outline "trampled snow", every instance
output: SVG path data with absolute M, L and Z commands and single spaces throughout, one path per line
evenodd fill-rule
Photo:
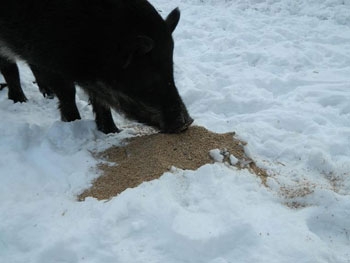
M 182 17 L 174 34 L 175 46 L 174 58 L 176 83 L 195 123 L 215 132 L 234 132 L 248 143 L 245 152 L 270 173 L 266 186 L 248 170 L 241 170 L 218 163 L 204 166 L 195 171 L 172 170 L 159 179 L 127 190 L 110 200 L 100 201 L 90 198 L 83 202 L 76 202 L 76 196 L 92 182 L 99 174 L 95 167 L 98 161 L 91 156 L 90 151 L 105 149 L 134 134 L 136 124 L 115 114 L 114 118 L 123 132 L 115 135 L 104 135 L 96 130 L 90 106 L 85 95 L 80 90 L 77 95 L 77 103 L 83 120 L 70 123 L 60 122 L 55 100 L 44 99 L 33 82 L 33 77 L 26 66 L 21 64 L 22 83 L 29 102 L 16 105 L 7 99 L 7 89 L 0 91 L 0 177 L 0 262 L 19 263 L 75 262 L 118 263 L 165 262 L 169 263 L 290 262 L 350 262 L 350 0 L 310 0 L 302 1 L 280 0 L 151 0 L 164 17 L 176 6 L 180 8 Z

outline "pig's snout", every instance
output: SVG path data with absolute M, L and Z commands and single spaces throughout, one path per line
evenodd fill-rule
M 194 121 L 189 115 L 186 110 L 186 112 L 180 114 L 180 116 L 173 121 L 169 126 L 164 128 L 161 132 L 166 133 L 179 133 L 184 131 L 188 129 L 188 128 L 193 122 Z

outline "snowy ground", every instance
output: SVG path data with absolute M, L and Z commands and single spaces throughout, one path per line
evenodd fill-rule
M 164 174 L 160 179 L 126 191 L 109 201 L 98 201 L 92 198 L 76 203 L 75 196 L 99 174 L 93 169 L 97 162 L 90 156 L 90 151 L 116 145 L 122 137 L 133 135 L 135 124 L 115 115 L 115 120 L 124 131 L 120 134 L 106 136 L 96 131 L 91 110 L 83 93 L 78 93 L 77 100 L 83 120 L 72 123 L 60 123 L 55 100 L 44 100 L 32 82 L 32 76 L 25 66 L 21 65 L 23 86 L 29 101 L 24 104 L 14 104 L 7 99 L 7 90 L 0 91 L 0 177 L 0 261 L 12 263 L 82 262 L 113 263 L 164 262 L 168 263 L 299 262 L 350 262 L 350 0 L 175 0 L 151 0 L 164 16 L 178 5 L 183 15 L 174 36 L 176 45 L 174 57 L 176 80 L 180 92 L 196 124 L 217 132 L 234 131 L 248 143 L 247 152 L 262 166 L 270 171 L 268 187 L 263 186 L 258 178 L 246 171 L 239 171 L 221 164 L 207 165 L 195 171 L 180 171 Z

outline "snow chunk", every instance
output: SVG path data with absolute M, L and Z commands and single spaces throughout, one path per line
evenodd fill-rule
M 236 165 L 239 161 L 235 156 L 231 154 L 229 158 L 231 166 L 232 165 Z
M 210 150 L 209 153 L 210 157 L 216 162 L 220 162 L 222 163 L 224 159 L 224 155 L 223 155 L 221 150 L 217 149 L 212 149 L 214 150 Z

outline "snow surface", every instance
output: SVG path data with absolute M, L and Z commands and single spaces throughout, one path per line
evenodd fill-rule
M 55 100 L 46 100 L 39 93 L 27 68 L 21 64 L 22 82 L 29 101 L 24 104 L 14 104 L 7 99 L 7 90 L 0 91 L 0 177 L 0 262 L 13 263 L 81 262 L 116 263 L 162 262 L 173 263 L 291 262 L 350 262 L 350 4 L 349 0 L 151 0 L 164 16 L 177 5 L 182 10 L 182 17 L 175 33 L 175 75 L 179 90 L 196 124 L 217 132 L 235 131 L 241 139 L 247 141 L 246 152 L 261 166 L 269 171 L 268 187 L 264 186 L 256 176 L 221 163 L 204 166 L 195 171 L 176 170 L 165 174 L 159 179 L 125 191 L 111 200 L 101 202 L 89 197 L 85 202 L 76 202 L 76 195 L 89 186 L 98 173 L 94 168 L 97 162 L 89 153 L 94 150 L 101 150 L 120 143 L 121 139 L 134 134 L 142 127 L 115 114 L 115 120 L 124 131 L 119 134 L 106 136 L 97 131 L 86 97 L 80 90 L 77 95 L 77 101 L 83 120 L 70 123 L 60 123 Z

